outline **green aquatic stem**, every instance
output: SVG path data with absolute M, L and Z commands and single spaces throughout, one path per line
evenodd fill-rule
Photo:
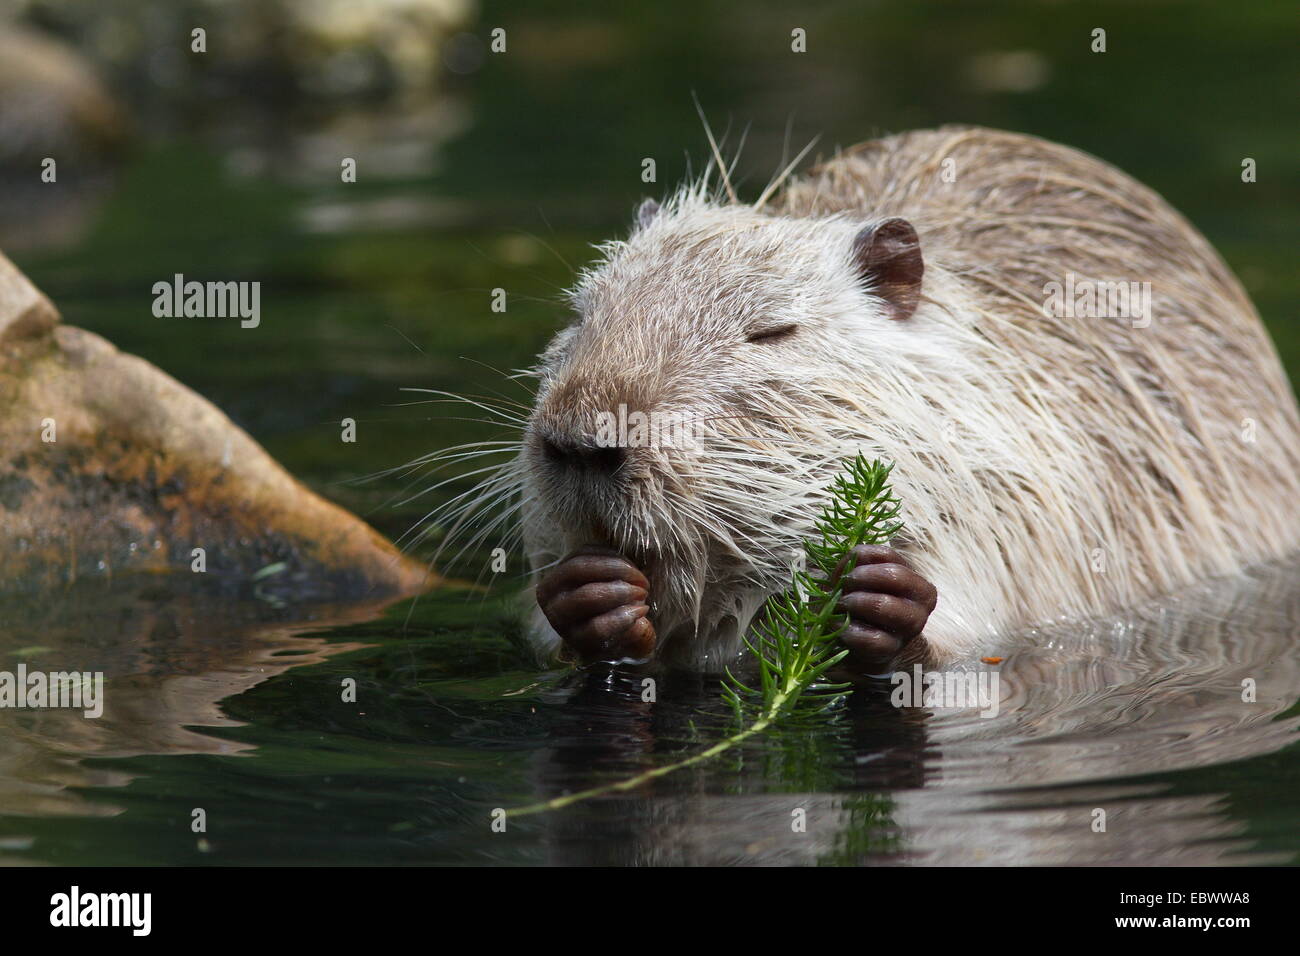
M 828 486 L 829 500 L 814 525 L 815 537 L 804 544 L 808 570 L 793 571 L 791 587 L 767 601 L 752 642 L 747 636 L 743 642 L 757 662 L 761 686 L 750 689 L 728 670 L 722 689 L 723 699 L 730 704 L 741 729 L 689 757 L 616 781 L 506 811 L 507 817 L 519 817 L 560 809 L 594 797 L 632 791 L 654 780 L 707 761 L 764 732 L 797 712 L 823 712 L 843 698 L 849 685 L 822 682 L 828 671 L 848 654 L 837 642 L 848 620 L 838 607 L 842 594 L 840 582 L 851 561 L 853 549 L 861 545 L 883 543 L 903 528 L 898 516 L 900 505 L 887 482 L 893 465 L 867 461 L 858 454 Z
M 755 736 L 764 732 L 778 717 L 777 712 L 770 712 L 759 718 L 742 730 L 687 758 L 649 770 L 613 783 L 598 786 L 522 807 L 506 810 L 506 816 L 510 818 L 519 817 L 560 809 L 590 798 L 634 790 L 656 779 L 709 760 Z

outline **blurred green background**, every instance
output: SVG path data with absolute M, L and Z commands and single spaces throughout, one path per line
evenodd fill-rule
M 0 131 L 4 133 L 0 244 L 60 306 L 65 317 L 150 360 L 219 404 L 296 474 L 395 535 L 427 511 L 425 498 L 394 507 L 395 480 L 349 481 L 495 430 L 443 405 L 409 405 L 403 386 L 504 393 L 526 402 L 526 393 L 494 371 L 524 368 L 565 317 L 559 295 L 599 240 L 624 232 L 639 199 L 667 191 L 708 155 L 692 93 L 733 150 L 745 132 L 737 174 L 751 199 L 789 154 L 820 134 L 819 153 L 893 131 L 960 121 L 1029 132 L 1095 153 L 1160 191 L 1214 242 L 1253 295 L 1294 375 L 1300 365 L 1295 262 L 1300 165 L 1295 3 L 846 2 L 801 4 L 699 0 L 603 5 L 544 1 L 396 0 L 381 4 L 5 0 L 9 42 L 40 37 L 83 65 L 86 90 L 69 79 L 41 109 L 15 107 L 36 69 L 0 69 Z M 150 286 L 179 272 L 188 278 L 261 280 L 263 320 L 255 331 L 230 320 L 154 319 Z M 38 184 L 39 158 L 59 157 L 59 184 Z M 356 445 L 340 442 L 338 422 L 348 416 L 361 423 Z M 490 312 L 490 291 L 500 286 L 510 294 L 507 313 Z M 206 53 L 190 51 L 192 26 L 206 25 Z M 343 157 L 357 160 L 357 182 L 339 181 Z M 807 32 L 807 53 L 791 52 L 791 29 Z M 1245 156 L 1258 162 L 1258 182 L 1240 180 Z M 645 157 L 657 162 L 657 183 L 640 181 Z M 1106 30 L 1106 53 L 1091 52 L 1093 29 Z M 495 28 L 505 29 L 505 52 L 488 49 Z

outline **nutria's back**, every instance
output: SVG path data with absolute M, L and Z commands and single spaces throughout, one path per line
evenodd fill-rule
M 894 543 L 940 594 L 924 630 L 925 644 L 940 662 L 976 652 L 1023 625 L 1102 614 L 1293 549 L 1300 538 L 1300 414 L 1274 350 L 1247 296 L 1206 241 L 1155 193 L 1083 153 L 1021 135 L 962 127 L 904 134 L 851 149 L 790 184 L 768 203 L 725 202 L 700 182 L 643 209 L 629 238 L 608 244 L 573 293 L 578 320 L 559 334 L 540 360 L 538 393 L 518 458 L 492 488 L 516 493 L 531 564 L 541 570 L 593 541 L 616 550 L 646 573 L 660 652 L 681 663 L 715 670 L 733 661 L 745 629 L 766 596 L 784 585 L 830 479 L 845 459 L 859 453 L 890 460 L 908 531 Z M 693 447 L 628 442 L 613 468 L 578 467 L 546 450 L 601 445 L 599 421 L 622 407 L 680 416 L 703 427 Z M 560 640 L 539 615 L 538 645 L 552 650 Z M 888 236 L 883 267 L 865 237 Z
M 936 624 L 973 637 L 994 617 L 1001 627 L 1139 601 L 1198 576 L 1231 571 L 1300 545 L 1300 424 L 1295 399 L 1269 338 L 1243 289 L 1203 237 L 1155 193 L 1095 157 L 1029 136 L 976 128 L 946 128 L 902 134 L 853 148 L 789 185 L 772 205 L 771 214 L 802 218 L 847 213 L 867 219 L 901 215 L 916 225 L 926 263 L 925 297 L 950 316 L 966 357 L 987 370 L 987 388 L 973 407 L 971 391 L 936 382 L 918 386 L 934 409 L 933 428 L 948 431 L 938 442 L 908 425 L 886 441 L 905 500 L 914 508 L 935 497 L 945 506 L 912 522 L 930 570 L 956 582 L 965 574 L 985 581 L 967 590 L 981 606 L 958 609 L 963 621 Z M 1058 289 L 1087 289 L 1085 281 L 1150 282 L 1150 319 L 1070 315 L 1053 296 Z M 944 604 L 962 600 L 950 584 Z

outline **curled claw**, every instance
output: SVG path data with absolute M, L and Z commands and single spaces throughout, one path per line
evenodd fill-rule
M 592 547 L 580 549 L 562 561 L 539 581 L 537 593 L 538 604 L 556 632 L 584 661 L 648 658 L 655 649 L 656 633 L 648 614 L 649 581 L 636 566 L 613 550 Z
M 884 668 L 922 633 L 930 615 L 937 605 L 938 595 L 934 586 L 912 568 L 908 560 L 892 548 L 881 545 L 861 545 L 854 549 L 851 559 L 853 566 L 841 576 L 842 596 L 839 606 L 850 618 L 840 638 L 850 652 L 850 660 L 856 667 L 876 673 Z

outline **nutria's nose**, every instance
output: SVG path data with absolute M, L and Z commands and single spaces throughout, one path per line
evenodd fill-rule
M 541 446 L 544 457 L 553 465 L 612 475 L 618 471 L 626 461 L 626 450 L 621 447 L 602 446 L 592 442 L 577 442 L 552 436 L 541 438 Z

